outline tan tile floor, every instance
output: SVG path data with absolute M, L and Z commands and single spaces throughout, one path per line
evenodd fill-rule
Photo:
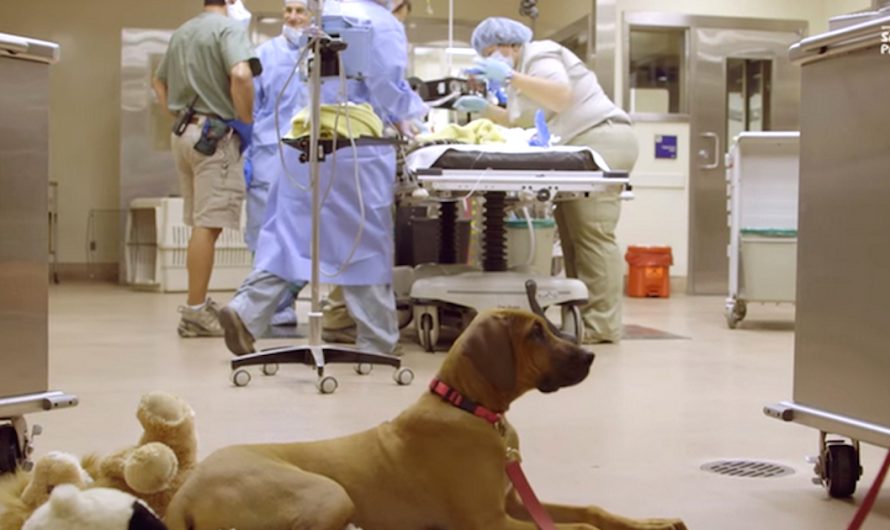
M 791 398 L 793 333 L 793 307 L 751 305 L 748 318 L 737 331 L 728 330 L 722 317 L 723 298 L 678 296 L 659 300 L 626 299 L 624 321 L 690 337 L 686 340 L 632 340 L 596 347 L 597 358 L 590 377 L 579 386 L 548 395 L 532 393 L 516 402 L 509 416 L 522 435 L 525 469 L 540 498 L 567 503 L 594 503 L 629 516 L 681 516 L 692 530 L 844 529 L 875 474 L 886 450 L 864 445 L 864 475 L 853 501 L 830 500 L 821 488 L 811 484 L 811 466 L 803 459 L 817 451 L 817 433 L 812 429 L 767 418 L 761 412 L 763 405 Z M 418 374 L 413 386 L 395 386 L 389 368 L 379 367 L 369 376 L 359 376 L 346 364 L 328 370 L 341 381 L 334 395 L 318 395 L 313 371 L 301 365 L 283 366 L 276 377 L 263 377 L 256 369 L 250 386 L 236 389 L 230 382 L 229 355 L 220 339 L 180 339 L 175 332 L 182 295 L 145 293 L 107 284 L 64 284 L 50 289 L 50 353 L 51 387 L 79 395 L 81 403 L 77 408 L 29 416 L 30 422 L 43 424 L 45 432 L 37 441 L 38 455 L 54 449 L 77 453 L 105 453 L 136 441 L 140 431 L 133 412 L 142 392 L 158 389 L 180 394 L 196 409 L 202 456 L 221 446 L 239 442 L 306 440 L 335 436 L 372 426 L 395 415 L 422 392 L 445 354 L 427 354 L 406 338 L 404 362 Z M 790 466 L 796 472 L 791 476 L 767 479 L 732 478 L 700 471 L 702 463 L 725 458 L 758 459 Z M 885 487 L 865 529 L 890 529 L 890 485 Z M 266 340 L 261 347 L 299 342 L 294 340 Z M 232 293 L 217 293 L 213 295 L 224 303 Z M 297 309 L 304 318 L 308 304 L 300 302 Z

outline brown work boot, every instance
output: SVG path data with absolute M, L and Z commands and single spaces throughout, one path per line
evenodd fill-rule
M 254 345 L 255 339 L 246 327 L 237 312 L 230 307 L 226 306 L 221 309 L 219 313 L 219 321 L 224 331 L 226 347 L 235 355 L 244 355 L 255 351 Z
M 356 340 L 357 330 L 355 326 L 349 327 L 338 329 L 322 329 L 322 340 L 329 343 L 354 344 Z

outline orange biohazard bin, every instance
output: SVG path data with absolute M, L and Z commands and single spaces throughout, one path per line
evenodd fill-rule
M 651 247 L 629 246 L 625 255 L 625 259 L 629 266 L 627 289 L 627 295 L 631 297 L 658 297 L 667 298 L 670 294 L 670 283 L 669 268 L 672 264 L 672 256 L 671 247 Z

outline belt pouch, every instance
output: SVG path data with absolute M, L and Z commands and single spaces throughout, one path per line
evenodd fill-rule
M 219 143 L 229 132 L 230 128 L 224 121 L 214 117 L 208 116 L 204 121 L 200 138 L 194 145 L 194 149 L 200 153 L 210 157 L 215 153 Z

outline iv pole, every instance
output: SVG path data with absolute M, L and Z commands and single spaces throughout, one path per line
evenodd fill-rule
M 310 149 L 309 158 L 312 213 L 311 252 L 311 304 L 309 316 L 309 345 L 315 358 L 317 366 L 323 366 L 323 354 L 318 348 L 321 343 L 322 315 L 320 305 L 320 255 L 320 172 L 318 151 L 320 130 L 321 80 L 321 37 L 316 37 L 313 41 L 313 66 L 310 70 L 310 88 L 311 92 L 310 109 Z M 322 16 L 324 0 L 317 0 L 316 9 L 314 15 L 316 28 L 322 29 Z M 317 363 L 321 356 L 321 364 Z
M 237 386 L 247 386 L 252 376 L 243 366 L 261 365 L 264 375 L 274 375 L 278 370 L 278 363 L 299 363 L 315 366 L 318 378 L 316 385 L 321 394 L 330 394 L 336 390 L 338 383 L 334 377 L 324 375 L 325 363 L 355 363 L 355 371 L 362 375 L 369 374 L 374 364 L 384 364 L 397 368 L 392 377 L 398 385 L 408 385 L 414 380 L 414 374 L 409 368 L 401 367 L 401 359 L 392 355 L 366 352 L 355 349 L 324 345 L 321 338 L 322 326 L 322 314 L 320 306 L 320 227 L 321 211 L 320 154 L 323 147 L 320 143 L 322 49 L 331 45 L 331 41 L 323 31 L 323 0 L 315 0 L 314 26 L 316 30 L 311 41 L 313 58 L 310 69 L 310 131 L 308 161 L 310 165 L 311 212 L 311 235 L 310 252 L 311 268 L 310 281 L 311 303 L 309 315 L 309 338 L 307 346 L 291 346 L 276 348 L 242 356 L 231 361 L 233 383 Z

